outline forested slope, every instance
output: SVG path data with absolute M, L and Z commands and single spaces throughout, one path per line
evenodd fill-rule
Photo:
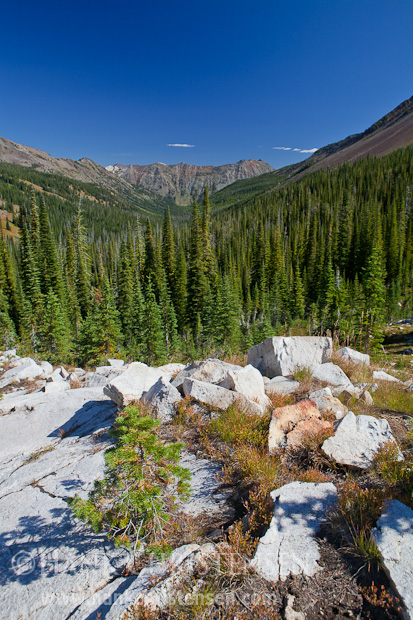
M 54 205 L 48 203 L 48 193 L 35 191 L 30 205 L 22 204 L 19 213 L 20 243 L 1 241 L 0 279 L 1 335 L 5 347 L 18 339 L 31 353 L 46 351 L 49 357 L 93 363 L 110 354 L 126 354 L 153 363 L 176 355 L 194 357 L 206 352 L 221 354 L 246 348 L 270 334 L 282 333 L 296 321 L 306 333 L 331 334 L 339 340 L 371 351 L 379 345 L 383 321 L 412 315 L 413 217 L 411 207 L 411 188 L 413 181 L 413 148 L 406 148 L 379 159 L 368 158 L 330 170 L 322 170 L 233 209 L 226 209 L 211 217 L 207 191 L 201 209 L 194 205 L 191 224 L 180 223 L 165 212 L 162 227 L 138 222 L 129 227 L 126 217 L 100 236 L 90 235 L 90 226 L 99 226 L 90 212 L 77 200 L 67 218 L 68 225 L 63 228 L 52 209 L 60 209 L 59 197 Z M 114 222 L 120 213 L 117 207 L 111 214 Z
M 0 163 L 0 208 L 14 214 L 16 224 L 18 217 L 18 207 L 30 205 L 33 190 L 44 199 L 54 231 L 57 235 L 66 234 L 69 224 L 81 202 L 85 224 L 96 239 L 111 233 L 120 233 L 128 223 L 133 224 L 137 216 L 150 217 L 155 221 L 162 217 L 166 206 L 173 203 L 167 199 L 156 196 L 148 191 L 123 184 L 117 191 L 95 184 L 78 181 L 59 174 L 52 174 L 13 164 Z M 185 217 L 186 211 L 175 206 L 175 215 Z
M 405 148 L 413 143 L 413 97 L 403 102 L 364 131 L 318 149 L 311 157 L 303 161 L 252 179 L 238 181 L 214 194 L 212 201 L 212 206 L 217 209 L 242 204 L 247 200 L 273 190 L 278 187 L 296 181 L 306 175 L 317 171 L 356 161 L 369 156 L 382 157 L 391 153 L 400 148 Z

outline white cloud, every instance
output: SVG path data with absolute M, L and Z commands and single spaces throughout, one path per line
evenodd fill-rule
M 195 145 L 179 143 L 171 143 L 173 144 L 169 144 L 166 146 L 173 147 L 180 147 L 191 148 L 195 146 Z
M 289 147 L 285 147 L 275 146 L 277 147 L 273 147 L 273 149 L 278 150 L 282 150 L 289 151 L 291 150 L 295 152 L 306 153 L 313 153 L 317 151 L 318 149 L 319 148 L 305 149 L 295 148 Z

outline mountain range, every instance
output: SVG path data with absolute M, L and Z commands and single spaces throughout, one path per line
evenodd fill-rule
M 317 170 L 333 167 L 368 156 L 381 157 L 397 149 L 413 144 L 413 96 L 383 117 L 362 133 L 351 135 L 340 141 L 321 148 L 305 161 L 276 170 L 262 160 L 242 160 L 236 163 L 218 166 L 197 166 L 184 163 L 169 165 L 159 162 L 147 165 L 132 165 L 114 164 L 106 168 L 85 157 L 77 161 L 66 158 L 55 158 L 43 151 L 16 143 L 0 137 L 0 162 L 22 166 L 42 173 L 55 174 L 102 187 L 113 194 L 131 202 L 144 211 L 152 212 L 162 210 L 168 205 L 188 205 L 202 194 L 203 189 L 206 184 L 212 195 L 212 203 L 216 208 L 232 206 L 291 182 Z
M 148 165 L 126 165 L 118 164 L 107 166 L 106 170 L 112 172 L 118 177 L 126 180 L 133 184 L 155 192 L 166 197 L 172 197 L 178 205 L 188 205 L 201 195 L 205 186 L 208 186 L 210 193 L 214 193 L 238 180 L 249 179 L 273 171 L 272 167 L 262 160 L 255 160 L 242 160 L 234 164 L 221 165 L 216 167 L 191 165 L 184 163 L 169 165 L 159 162 Z

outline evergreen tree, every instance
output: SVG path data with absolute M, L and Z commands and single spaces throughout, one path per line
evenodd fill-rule
M 71 349 L 70 333 L 57 296 L 50 288 L 46 298 L 44 316 L 41 331 L 41 350 L 44 356 L 48 358 L 53 363 L 58 364 L 60 360 L 65 360 L 68 362 Z
M 203 259 L 204 255 L 200 222 L 198 208 L 196 200 L 193 205 L 193 209 L 190 240 L 190 250 L 188 272 L 187 316 L 189 324 L 193 332 L 198 331 L 198 328 L 208 287 L 208 282 L 205 273 L 205 269 Z
M 155 297 L 150 276 L 149 276 L 146 289 L 145 300 L 145 313 L 143 327 L 143 351 L 148 364 L 150 365 L 164 360 L 165 349 L 164 348 L 164 335 L 162 327 L 162 318 L 160 310 Z
M 299 267 L 297 265 L 294 270 L 293 278 L 292 299 L 291 303 L 293 315 L 299 318 L 303 318 L 305 309 L 304 287 L 302 281 Z
M 169 207 L 168 207 L 164 217 L 163 225 L 162 246 L 162 261 L 166 276 L 166 279 L 169 291 L 173 292 L 173 288 L 175 283 L 174 277 L 175 273 L 176 251 L 171 218 Z
M 181 246 L 178 255 L 176 268 L 174 276 L 174 285 L 172 289 L 173 293 L 173 302 L 177 319 L 177 326 L 180 333 L 184 331 L 186 325 L 187 305 L 187 268 L 185 254 L 183 246 Z
M 82 326 L 80 336 L 80 343 L 82 356 L 82 360 L 90 364 L 97 364 L 106 360 L 107 358 L 116 356 L 122 337 L 120 323 L 119 314 L 116 308 L 115 299 L 113 290 L 105 274 L 101 275 L 101 289 L 96 290 L 89 308 L 88 314 Z
M 384 326 L 386 295 L 385 278 L 385 270 L 383 264 L 383 259 L 380 240 L 374 246 L 368 259 L 364 271 L 363 283 L 364 301 L 364 348 L 365 352 L 379 350 L 382 341 L 384 337 Z

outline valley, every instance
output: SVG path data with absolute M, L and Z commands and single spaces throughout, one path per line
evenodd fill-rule
M 32 149 L 2 142 L 7 161 L 0 162 L 0 484 L 2 555 L 0 578 L 1 617 L 7 620 L 115 620 L 231 620 L 328 619 L 393 620 L 412 617 L 411 576 L 413 363 L 411 343 L 413 307 L 413 147 L 411 143 L 411 98 L 365 132 L 321 149 L 301 164 L 230 182 L 250 161 L 217 172 L 211 167 L 163 166 L 106 170 L 88 161 L 55 160 Z

